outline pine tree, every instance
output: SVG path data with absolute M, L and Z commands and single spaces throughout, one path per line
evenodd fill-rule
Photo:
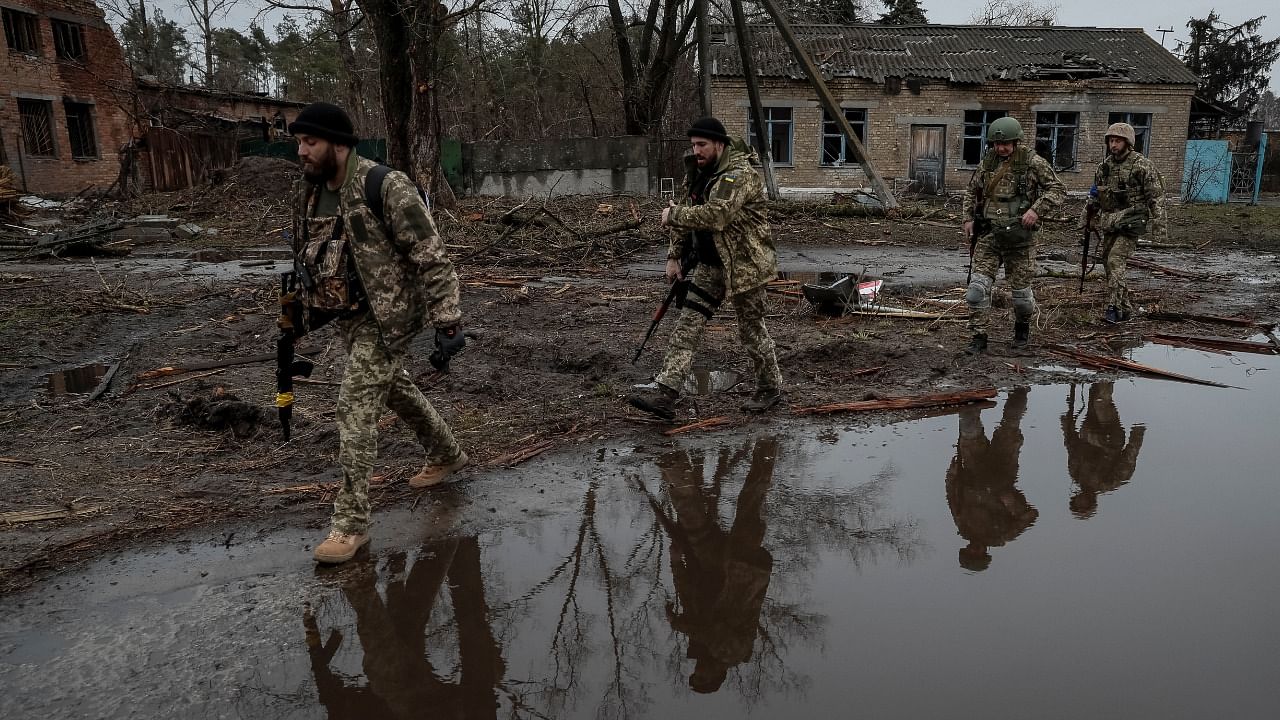
M 928 23 L 924 10 L 920 5 L 918 0 L 880 0 L 887 11 L 879 16 L 877 23 L 887 25 L 915 25 Z
M 1190 70 L 1200 76 L 1201 80 L 1197 95 L 1216 104 L 1233 107 L 1244 113 L 1250 113 L 1257 105 L 1263 92 L 1270 84 L 1269 69 L 1280 56 L 1280 37 L 1265 42 L 1256 32 L 1266 16 L 1260 16 L 1233 26 L 1225 23 L 1214 10 L 1204 19 L 1193 18 L 1186 24 L 1190 31 L 1190 39 L 1179 46 L 1184 62 Z

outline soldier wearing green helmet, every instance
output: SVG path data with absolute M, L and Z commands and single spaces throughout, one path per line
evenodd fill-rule
M 1104 136 L 1108 155 L 1096 170 L 1090 203 L 1099 212 L 1093 213 L 1086 207 L 1085 218 L 1093 217 L 1103 237 L 1101 259 L 1105 269 L 1107 288 L 1107 306 L 1104 317 L 1107 322 L 1118 323 L 1129 319 L 1133 309 L 1126 283 L 1127 260 L 1135 250 L 1139 239 L 1148 232 L 1162 239 L 1168 239 L 1163 203 L 1164 189 L 1160 175 L 1151 162 L 1135 149 L 1136 133 L 1131 124 L 1120 122 L 1109 126 Z
M 1004 265 L 1006 281 L 1010 284 L 1015 321 L 1012 346 L 1016 349 L 1028 347 L 1030 337 L 1030 325 L 1036 311 L 1032 282 L 1035 272 L 1035 235 L 1041 216 L 1058 208 L 1065 198 L 1065 189 L 1048 162 L 1021 144 L 1023 134 L 1021 124 L 1013 117 L 1001 117 L 990 124 L 987 134 L 990 147 L 971 179 L 964 198 L 965 234 L 973 239 L 972 276 L 965 296 L 970 310 L 971 343 L 966 350 L 969 354 L 980 354 L 987 350 L 991 295 L 1000 266 Z

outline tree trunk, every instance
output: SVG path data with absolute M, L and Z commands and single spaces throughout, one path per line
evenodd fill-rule
M 331 28 L 335 35 L 345 78 L 343 86 L 345 107 L 353 119 L 357 135 L 363 137 L 370 131 L 367 105 L 361 87 L 356 60 L 350 37 L 353 25 L 350 16 L 351 6 L 343 0 L 330 0 L 332 10 L 331 21 Z

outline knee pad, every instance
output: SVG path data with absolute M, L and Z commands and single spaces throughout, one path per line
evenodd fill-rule
M 1032 288 L 1015 289 L 1011 293 L 1012 304 L 1015 317 L 1021 320 L 1026 320 L 1034 315 L 1036 308 Z
M 990 305 L 991 281 L 983 275 L 973 279 L 966 292 L 965 297 L 966 302 L 972 307 L 987 307 Z

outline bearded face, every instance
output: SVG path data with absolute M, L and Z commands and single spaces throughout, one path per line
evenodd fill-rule
M 314 137 L 307 137 L 300 140 L 299 147 L 299 157 L 301 161 L 304 178 L 312 184 L 319 184 L 327 182 L 338 176 L 339 168 L 336 153 L 332 143 Z

